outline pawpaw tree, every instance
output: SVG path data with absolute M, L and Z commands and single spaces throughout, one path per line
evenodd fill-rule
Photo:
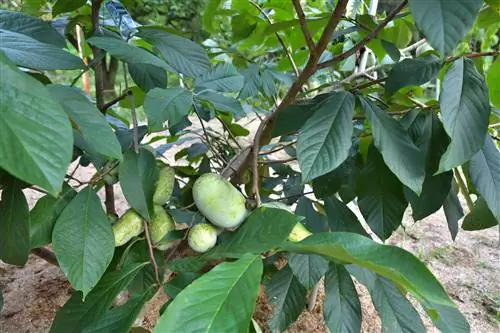
M 161 2 L 138 2 L 57 0 L 53 1 L 24 1 L 0 14 L 0 259 L 8 264 L 24 266 L 31 252 L 60 267 L 74 291 L 57 313 L 49 332 L 129 332 L 142 308 L 161 289 L 169 296 L 153 332 L 232 333 L 260 332 L 258 324 L 252 318 L 259 293 L 265 293 L 275 309 L 268 325 L 272 332 L 283 332 L 308 307 L 314 307 L 319 283 L 324 283 L 323 319 L 331 332 L 360 332 L 361 308 L 353 278 L 368 288 L 385 332 L 426 332 L 421 319 L 408 297 L 418 301 L 440 332 L 471 332 L 468 322 L 433 274 L 412 254 L 400 248 L 383 244 L 401 225 L 404 212 L 409 208 L 416 223 L 443 207 L 452 239 L 462 230 L 478 230 L 498 225 L 500 218 L 500 153 L 498 148 L 500 116 L 499 6 L 496 1 L 467 0 L 399 1 L 332 1 L 210 0 L 186 6 L 174 0 L 169 8 L 160 10 Z M 157 14 L 174 12 L 178 6 L 189 13 L 190 24 L 176 25 L 168 19 L 136 22 L 126 9 L 154 7 Z M 117 188 L 121 190 L 130 208 L 118 217 L 115 205 Z M 30 189 L 43 194 L 30 211 L 25 194 Z M 78 167 L 95 171 L 90 180 L 77 179 Z M 122 291 L 128 291 L 128 301 L 118 306 L 113 302 Z M 357 206 L 364 221 L 352 211 Z M 111 81 L 114 94 L 106 93 Z

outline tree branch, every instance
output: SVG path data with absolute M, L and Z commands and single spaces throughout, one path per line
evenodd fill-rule
M 296 13 L 297 13 L 301 28 L 308 47 L 311 53 L 315 52 L 315 45 L 310 31 L 307 24 L 306 17 L 303 10 L 299 0 L 293 0 L 293 4 L 295 8 Z
M 99 110 L 104 113 L 105 113 L 106 110 L 113 106 L 117 103 L 124 99 L 128 96 L 130 92 L 129 90 L 125 90 L 123 93 L 107 103 L 106 103 L 99 108 Z
M 150 234 L 149 230 L 148 221 L 144 220 L 143 222 L 144 228 L 144 233 L 146 237 L 146 242 L 147 242 L 150 261 L 153 266 L 155 274 L 155 279 L 159 288 L 161 287 L 162 283 L 160 278 L 159 269 L 154 256 L 153 248 Z

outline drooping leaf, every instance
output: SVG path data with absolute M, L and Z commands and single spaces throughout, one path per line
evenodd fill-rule
M 155 88 L 160 88 L 164 89 L 167 88 L 167 75 L 165 71 L 161 70 L 157 67 L 149 64 L 136 64 L 128 63 L 128 69 L 133 81 L 144 91 L 147 92 Z
M 304 196 L 298 201 L 297 206 L 295 211 L 296 215 L 301 216 L 305 218 L 301 223 L 309 230 L 314 233 L 320 232 L 324 232 L 329 231 L 326 218 L 315 210 L 313 206 L 313 202 L 308 198 Z
M 42 43 L 37 40 L 22 34 L 5 30 L 0 30 L 0 51 L 3 51 L 8 58 L 18 66 L 40 70 L 58 70 L 83 69 L 85 66 L 80 58 L 53 45 Z
M 431 46 L 443 55 L 447 55 L 451 53 L 457 45 L 465 36 L 473 25 L 477 15 L 483 3 L 483 0 L 459 0 L 455 1 L 441 0 L 431 1 L 409 0 L 412 15 L 418 28 L 424 35 Z
M 184 117 L 190 112 L 193 101 L 192 92 L 180 87 L 170 88 L 165 89 L 155 88 L 148 92 L 144 104 L 144 109 L 148 117 L 149 123 L 148 123 L 150 131 L 159 131 L 163 130 L 163 123 L 168 120 L 168 126 L 170 127 L 181 122 Z
M 262 275 L 263 267 L 260 256 L 252 255 L 246 255 L 232 263 L 222 263 L 193 282 L 178 295 L 167 308 L 159 320 L 155 328 L 155 333 L 170 332 L 182 332 L 186 333 L 211 332 L 215 333 L 224 332 L 247 332 L 254 309 L 259 290 L 260 280 Z
M 495 217 L 489 208 L 484 198 L 480 197 L 475 203 L 471 211 L 466 216 L 464 220 L 462 225 L 462 229 L 469 231 L 481 230 L 496 226 L 500 222 Z
M 430 316 L 437 328 L 446 333 L 469 333 L 470 329 L 466 320 L 446 293 L 442 286 L 425 266 L 412 254 L 398 247 L 383 245 L 375 242 L 363 236 L 352 233 L 337 232 L 339 233 L 324 233 L 311 235 L 299 243 L 286 242 L 283 246 L 284 250 L 294 252 L 319 254 L 330 260 L 334 260 L 357 265 L 370 270 L 390 280 L 411 293 L 419 301 Z
M 471 180 L 477 190 L 485 200 L 490 210 L 496 218 L 498 220 L 500 220 L 500 152 L 493 140 L 487 135 L 484 142 L 484 145 L 481 150 L 475 154 L 469 162 L 468 167 Z
M 488 71 L 486 78 L 487 86 L 489 90 L 489 94 L 492 104 L 499 108 L 500 108 L 500 60 L 498 57 L 491 66 Z
M 362 107 L 371 124 L 373 135 L 373 141 L 375 145 L 381 153 L 384 161 L 392 172 L 396 175 L 399 180 L 417 194 L 421 193 L 423 183 L 425 175 L 425 161 L 421 152 L 414 144 L 402 125 L 378 107 L 376 104 L 365 98 L 359 98 Z
M 52 240 L 53 248 L 60 266 L 75 290 L 81 290 L 85 298 L 101 278 L 113 258 L 115 243 L 113 231 L 96 193 L 92 188 L 86 187 L 67 205 L 58 218 L 53 229 Z
M 164 283 L 164 288 L 165 292 L 168 296 L 171 299 L 175 298 L 181 291 L 193 282 L 193 281 L 201 276 L 201 274 L 193 272 L 186 272 L 182 273 L 179 273 L 172 279 L 165 284 Z
M 243 86 L 243 82 L 244 78 L 236 69 L 232 64 L 228 63 L 223 63 L 217 65 L 207 72 L 200 76 L 196 78 L 195 83 L 197 87 L 202 88 L 209 89 L 217 91 L 226 92 L 239 92 Z
M 334 196 L 331 197 L 324 199 L 328 223 L 331 231 L 339 231 L 352 232 L 360 234 L 369 237 L 367 233 L 363 227 L 354 213 L 346 205 Z
M 349 273 L 344 266 L 331 263 L 325 278 L 325 298 L 323 308 L 323 313 L 325 320 L 327 326 L 331 332 L 346 333 L 359 333 L 361 329 L 361 322 L 362 318 L 360 301 L 354 284 Z
M 193 77 L 196 77 L 206 72 L 210 66 L 210 62 L 206 52 L 202 47 L 186 38 L 163 31 L 152 29 L 141 29 L 137 35 L 156 47 L 168 63 L 180 73 Z
M 322 257 L 315 255 L 303 254 L 291 253 L 288 257 L 288 264 L 294 275 L 305 288 L 309 290 L 316 285 L 326 272 L 328 268 L 328 261 Z
M 375 274 L 367 269 L 361 268 L 355 265 L 349 265 L 349 272 L 355 276 L 358 281 L 366 286 L 370 293 L 372 300 L 381 320 L 382 332 L 387 333 L 425 333 L 426 330 L 420 318 L 420 316 L 408 300 L 392 282 Z
M 238 120 L 246 116 L 246 114 L 242 107 L 240 101 L 234 98 L 225 96 L 221 94 L 210 91 L 205 91 L 196 95 L 196 99 L 204 101 L 210 103 L 214 109 L 219 111 L 228 112 L 232 114 L 236 120 Z
M 127 202 L 147 221 L 151 220 L 153 209 L 153 196 L 155 189 L 155 185 L 158 175 L 155 157 L 150 151 L 145 148 L 140 148 L 138 154 L 133 150 L 129 150 L 125 152 L 123 161 L 119 167 L 119 175 L 120 185 Z
M 52 14 L 54 17 L 62 13 L 72 12 L 73 11 L 81 7 L 86 4 L 86 0 L 57 0 L 57 1 L 52 8 Z
M 383 159 L 377 149 L 372 145 L 369 149 L 367 163 L 360 176 L 357 191 L 359 208 L 366 221 L 375 234 L 376 234 L 383 240 L 387 239 L 400 225 L 407 206 L 407 202 L 404 196 L 402 184 L 384 163 Z
M 348 176 L 350 169 L 355 163 L 355 157 L 349 156 L 340 166 L 326 174 L 319 177 L 313 180 L 312 184 L 315 196 L 319 198 L 324 198 L 332 196 L 340 190 L 343 184 Z
M 401 53 L 398 48 L 394 43 L 382 39 L 381 41 L 381 45 L 382 45 L 384 49 L 393 61 L 398 62 L 399 62 L 401 55 Z
M 113 271 L 106 273 L 96 286 L 87 296 L 83 302 L 82 292 L 74 292 L 70 298 L 57 313 L 50 329 L 50 333 L 67 333 L 69 327 L 73 333 L 82 333 L 86 327 L 90 326 L 103 318 L 118 294 L 132 281 L 135 276 L 147 263 L 142 263 L 124 267 L 117 271 Z
M 68 116 L 76 126 L 86 143 L 92 150 L 109 158 L 122 159 L 122 154 L 120 145 L 111 127 L 103 115 L 82 93 L 79 89 L 72 87 L 61 85 L 49 85 L 47 88 L 52 95 L 63 107 Z
M 28 36 L 42 43 L 50 44 L 63 49 L 66 45 L 65 39 L 54 29 L 50 23 L 35 17 L 26 15 L 23 13 L 4 10 L 0 10 L 0 29 L 14 32 Z
M 405 59 L 393 66 L 386 83 L 385 90 L 386 95 L 391 96 L 401 88 L 408 86 L 418 86 L 435 79 L 438 75 L 443 63 L 439 58 L 433 55 L 414 59 Z
M 309 118 L 299 132 L 297 147 L 297 152 L 298 160 L 302 173 L 303 181 L 311 180 L 335 169 L 348 157 L 348 153 L 352 143 L 351 138 L 353 132 L 352 119 L 354 112 L 355 101 L 354 96 L 347 92 L 339 92 L 337 93 L 332 93 L 318 104 L 314 106 L 315 109 L 313 117 Z
M 447 222 L 450 233 L 453 240 L 456 238 L 458 231 L 458 222 L 464 215 L 463 209 L 460 203 L 458 196 L 458 190 L 455 181 L 452 181 L 452 185 L 448 194 L 443 203 L 443 208 Z
M 273 306 L 273 315 L 269 321 L 269 325 L 272 332 L 282 332 L 299 317 L 306 305 L 306 299 L 307 291 L 295 276 L 289 266 L 285 266 L 284 268 L 274 274 L 270 280 L 265 285 L 267 296 Z
M 120 39 L 109 37 L 104 37 L 94 36 L 87 40 L 89 43 L 108 52 L 113 56 L 125 62 L 135 64 L 150 65 L 165 69 L 166 70 L 173 71 L 172 67 L 168 65 L 165 61 L 157 57 L 153 54 L 139 47 L 130 44 Z
M 28 259 L 30 251 L 30 215 L 27 201 L 22 191 L 21 183 L 13 179 L 8 181 L 2 189 L 0 205 L 0 259 L 6 263 L 19 266 L 24 265 Z
M 52 97 L 44 86 L 33 78 L 21 72 L 0 52 L 0 89 L 1 93 L 0 111 L 0 167 L 16 177 L 28 183 L 37 185 L 55 195 L 60 191 L 64 176 L 71 159 L 73 142 L 70 122 L 59 104 Z
M 484 139 L 487 131 L 490 112 L 488 92 L 484 79 L 477 70 L 473 62 L 469 59 L 460 58 L 455 60 L 445 76 L 443 83 L 443 90 L 440 101 L 441 111 L 444 127 L 451 140 L 451 142 L 441 159 L 438 172 L 442 172 L 450 170 L 468 160 L 484 146 Z

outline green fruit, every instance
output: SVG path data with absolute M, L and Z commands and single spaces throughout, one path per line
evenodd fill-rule
M 155 185 L 155 190 L 154 194 L 153 199 L 154 204 L 158 205 L 162 205 L 166 203 L 171 197 L 174 185 L 175 177 L 175 170 L 169 166 L 164 164 L 160 162 L 159 167 L 158 179 Z
M 162 242 L 159 242 L 159 243 L 155 245 L 155 248 L 161 251 L 165 251 L 172 247 L 175 243 L 175 241 L 166 241 Z
M 299 242 L 313 234 L 309 230 L 299 222 L 295 225 L 290 234 L 288 237 L 289 240 L 293 242 Z
M 143 230 L 143 220 L 136 212 L 130 209 L 123 214 L 123 215 L 112 227 L 115 239 L 115 246 L 120 246 L 126 243 L 134 237 L 139 235 Z
M 217 231 L 215 227 L 207 223 L 202 223 L 194 226 L 190 229 L 188 236 L 188 244 L 194 251 L 199 252 L 205 252 L 214 247 L 216 243 L 217 239 Z
M 245 199 L 241 193 L 229 182 L 220 175 L 212 173 L 207 173 L 199 177 L 193 185 L 193 199 L 199 211 L 211 222 L 215 225 L 224 228 L 232 228 L 241 224 L 248 214 L 245 204 Z
M 155 244 L 162 240 L 165 235 L 171 230 L 175 229 L 175 224 L 171 217 L 167 213 L 162 206 L 154 205 L 154 212 L 153 217 L 150 224 L 150 228 L 151 240 Z

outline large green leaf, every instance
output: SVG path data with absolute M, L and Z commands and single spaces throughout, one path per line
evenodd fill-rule
M 367 99 L 361 97 L 359 100 L 364 111 L 371 124 L 373 135 L 373 141 L 375 145 L 382 154 L 384 161 L 390 169 L 399 179 L 404 184 L 417 194 L 421 193 L 425 175 L 425 161 L 422 153 L 414 144 L 406 131 L 399 122 L 394 119 L 382 110 L 374 103 Z
M 145 148 L 140 148 L 138 153 L 131 149 L 124 154 L 124 159 L 119 168 L 119 175 L 120 185 L 124 195 L 131 207 L 135 209 L 140 215 L 148 221 L 150 221 L 153 213 L 153 197 L 155 189 L 155 185 L 158 175 L 155 157 L 150 151 Z
M 168 127 L 176 125 L 187 115 L 191 109 L 193 101 L 192 92 L 180 87 L 175 88 L 169 88 L 165 89 L 155 88 L 148 92 L 144 104 L 144 109 L 148 117 L 150 131 L 159 131 L 163 130 L 163 122 L 168 121 Z
M 445 129 L 451 140 L 451 142 L 441 160 L 439 167 L 439 172 L 444 172 L 464 163 L 482 148 L 487 130 L 490 112 L 488 92 L 484 79 L 477 70 L 473 61 L 469 59 L 459 58 L 452 65 L 446 74 L 443 83 L 443 90 L 440 101 L 441 113 Z
M 180 73 L 193 77 L 196 77 L 206 72 L 210 66 L 210 61 L 206 52 L 201 46 L 183 37 L 159 30 L 144 28 L 143 27 L 137 35 L 156 47 L 168 63 Z
M 443 63 L 439 58 L 433 55 L 414 59 L 405 59 L 393 66 L 386 83 L 385 90 L 386 95 L 391 96 L 401 88 L 408 86 L 418 86 L 436 78 L 439 73 Z
M 83 69 L 85 66 L 80 58 L 53 45 L 42 43 L 28 36 L 18 33 L 4 30 L 0 30 L 0 51 L 4 52 L 8 58 L 19 66 L 40 70 L 44 70 Z
M 232 97 L 225 96 L 219 93 L 211 91 L 204 91 L 196 95 L 196 99 L 207 102 L 216 110 L 231 113 L 236 120 L 243 118 L 246 114 L 239 100 Z
M 31 221 L 30 222 L 30 242 L 31 248 L 41 247 L 50 244 L 52 240 L 52 231 L 56 221 L 60 214 L 76 195 L 76 191 L 69 186 L 65 184 L 61 193 L 57 198 L 47 195 L 39 199 L 33 208 L 30 212 Z
M 29 183 L 38 185 L 56 196 L 60 190 L 63 180 L 72 155 L 73 139 L 70 122 L 59 104 L 52 97 L 43 85 L 35 79 L 21 72 L 0 52 L 0 129 L 0 167 L 16 177 Z
M 325 298 L 323 308 L 323 313 L 327 327 L 329 328 L 330 332 L 343 333 L 359 333 L 361 330 L 361 322 L 362 318 L 360 301 L 354 284 L 349 273 L 344 266 L 331 263 L 325 278 Z
M 470 212 L 465 218 L 462 225 L 462 229 L 470 231 L 480 230 L 489 228 L 498 225 L 499 221 L 493 214 L 489 208 L 484 198 L 481 197 L 475 202 L 474 206 Z
M 458 222 L 464 215 L 463 209 L 459 200 L 458 195 L 458 190 L 455 182 L 453 180 L 451 188 L 448 194 L 443 203 L 443 211 L 444 211 L 450 233 L 454 241 L 458 233 Z
M 488 71 L 486 78 L 487 84 L 489 91 L 490 98 L 493 105 L 500 109 L 500 60 L 497 56 L 497 58 L 491 66 Z
M 387 167 L 384 163 L 380 154 L 372 144 L 369 149 L 367 163 L 360 176 L 357 191 L 359 208 L 370 228 L 383 240 L 387 239 L 400 225 L 407 206 L 407 202 L 404 196 L 402 184 L 392 172 Z
M 121 147 L 111 127 L 103 115 L 88 99 L 79 89 L 72 87 L 61 85 L 49 85 L 47 88 L 54 98 L 59 101 L 63 108 L 78 130 L 88 146 L 94 151 L 104 156 L 121 160 L 122 156 Z
M 425 333 L 426 330 L 420 318 L 420 316 L 409 301 L 391 281 L 381 277 L 366 269 L 361 268 L 355 265 L 349 265 L 349 272 L 355 276 L 358 281 L 367 287 L 371 295 L 372 300 L 381 320 L 382 332 L 387 333 Z
M 330 197 L 325 199 L 324 200 L 328 222 L 331 231 L 339 231 L 352 232 L 367 236 L 369 237 L 367 233 L 354 213 L 348 208 L 346 204 L 337 199 L 334 195 Z
M 0 10 L 0 29 L 19 33 L 30 37 L 43 43 L 50 44 L 63 49 L 66 45 L 64 37 L 55 30 L 50 23 L 42 20 L 38 18 L 26 15 L 20 12 L 16 12 L 4 10 Z
M 168 70 L 173 71 L 172 67 L 168 65 L 165 61 L 157 57 L 153 54 L 139 47 L 130 44 L 120 39 L 112 37 L 94 37 L 88 38 L 88 42 L 93 45 L 106 51 L 117 58 L 128 63 L 137 64 L 145 64 L 154 66 Z
M 164 292 L 168 295 L 169 299 L 173 299 L 184 289 L 189 285 L 196 279 L 202 275 L 200 273 L 190 272 L 186 272 L 184 273 L 179 273 L 173 278 L 171 280 L 164 284 Z
M 270 280 L 265 285 L 267 295 L 273 308 L 273 315 L 269 321 L 269 325 L 272 332 L 282 332 L 299 317 L 306 305 L 306 299 L 307 291 L 295 276 L 289 266 L 285 266 L 284 268 L 274 274 Z
M 52 8 L 52 14 L 55 18 L 58 14 L 64 13 L 71 12 L 81 7 L 86 4 L 86 0 L 57 0 L 57 1 Z
M 13 179 L 3 186 L 0 204 L 0 259 L 6 263 L 21 266 L 25 264 L 28 259 L 30 251 L 30 218 L 28 204 L 25 197 L 19 182 Z
M 219 64 L 206 73 L 198 77 L 195 82 L 196 86 L 200 88 L 204 88 L 224 92 L 239 92 L 243 86 L 243 77 L 236 69 L 232 64 L 228 63 Z
M 70 202 L 62 212 L 57 220 L 53 230 L 52 239 L 53 246 L 58 262 L 74 289 L 82 291 L 84 298 L 89 293 L 105 272 L 113 257 L 115 245 L 113 231 L 96 193 L 92 188 L 86 187 Z
M 152 294 L 151 289 L 138 296 L 133 297 L 124 304 L 109 310 L 97 321 L 92 323 L 84 329 L 82 333 L 129 333 L 129 332 L 137 317 L 141 311 L 145 303 L 151 298 Z
M 354 112 L 355 100 L 353 95 L 347 92 L 334 92 L 314 106 L 314 115 L 308 119 L 299 132 L 297 146 L 297 154 L 298 160 L 302 173 L 303 181 L 308 181 L 327 173 L 338 167 L 348 156 L 349 149 L 352 144 L 351 137 L 353 132 L 352 119 Z
M 167 88 L 167 73 L 155 66 L 147 64 L 136 64 L 128 63 L 128 69 L 130 74 L 133 80 L 143 91 L 147 92 L 155 88 Z
M 294 275 L 305 288 L 309 290 L 316 285 L 326 272 L 328 268 L 328 261 L 322 257 L 317 255 L 291 253 L 288 257 L 288 264 Z
M 263 267 L 260 256 L 252 255 L 246 255 L 234 263 L 222 263 L 201 277 L 197 279 L 181 292 L 169 305 L 159 320 L 155 328 L 155 333 L 175 332 L 192 333 L 211 332 L 215 333 L 226 332 L 246 332 L 249 326 L 259 291 L 260 281 L 262 275 Z
M 454 1 L 442 0 L 429 1 L 413 0 L 409 0 L 412 15 L 418 28 L 425 36 L 428 43 L 441 53 L 445 55 L 449 55 L 470 30 L 483 3 L 483 0 L 458 0 Z
M 67 333 L 70 327 L 72 333 L 81 333 L 86 328 L 97 322 L 104 317 L 106 313 L 120 291 L 127 287 L 136 275 L 147 263 L 142 263 L 124 267 L 118 271 L 114 271 L 106 273 L 96 286 L 87 296 L 83 301 L 81 292 L 75 292 L 57 313 L 50 329 L 50 333 Z
M 473 156 L 469 163 L 468 167 L 471 180 L 475 187 L 484 199 L 486 202 L 489 208 L 498 221 L 500 218 L 500 152 L 493 140 L 487 135 L 485 139 L 483 148 Z
M 411 293 L 419 301 L 430 316 L 436 326 L 444 333 L 470 333 L 469 325 L 454 303 L 448 296 L 442 286 L 422 262 L 410 253 L 398 247 L 379 244 L 363 236 L 352 233 L 337 232 L 339 233 L 323 233 L 310 236 L 299 243 L 286 242 L 282 247 L 288 251 L 304 253 L 313 253 L 322 255 L 330 260 L 354 264 L 370 270 L 390 280 Z

